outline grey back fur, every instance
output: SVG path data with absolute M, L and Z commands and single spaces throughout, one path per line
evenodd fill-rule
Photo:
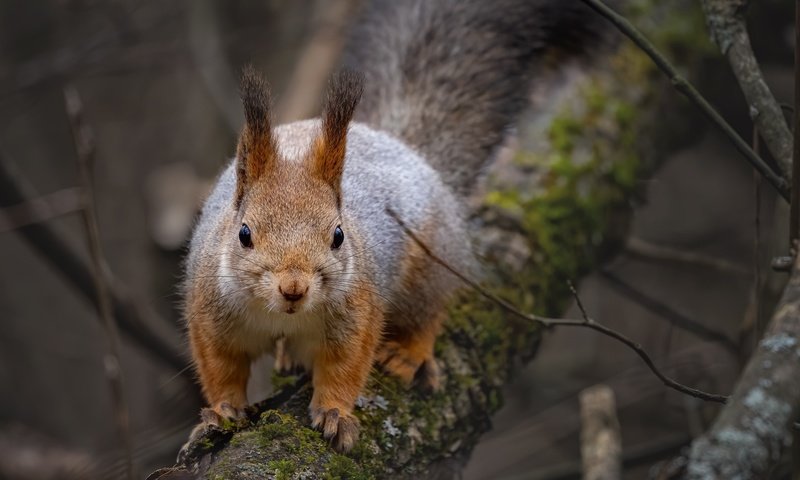
M 584 51 L 584 46 L 599 41 L 603 20 L 577 0 L 378 0 L 370 3 L 351 40 L 345 59 L 347 65 L 365 73 L 365 90 L 356 118 L 394 135 L 412 145 L 442 176 L 444 181 L 459 194 L 467 194 L 506 132 L 527 102 L 531 84 L 540 72 Z

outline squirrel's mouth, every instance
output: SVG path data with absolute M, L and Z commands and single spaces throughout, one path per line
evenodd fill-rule
M 288 314 L 292 314 L 296 312 L 296 309 L 293 307 L 295 306 L 290 306 L 286 308 L 285 312 Z

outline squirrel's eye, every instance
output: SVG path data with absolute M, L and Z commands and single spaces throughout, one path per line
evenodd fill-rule
M 243 247 L 248 248 L 252 248 L 253 246 L 251 236 L 251 232 L 249 228 L 246 224 L 242 224 L 242 226 L 239 232 L 239 239 Z
M 332 245 L 332 249 L 338 249 L 342 244 L 344 240 L 344 235 L 343 231 L 340 226 L 337 226 L 334 232 Z

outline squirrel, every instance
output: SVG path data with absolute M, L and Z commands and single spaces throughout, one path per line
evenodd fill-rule
M 382 0 L 371 3 L 354 29 L 344 60 L 347 67 L 331 79 L 320 118 L 273 127 L 270 117 L 270 95 L 267 83 L 252 67 L 245 67 L 240 84 L 245 120 L 233 162 L 219 176 L 194 229 L 185 266 L 184 309 L 192 355 L 208 406 L 202 417 L 206 423 L 243 418 L 251 361 L 277 349 L 311 372 L 313 394 L 309 408 L 311 422 L 338 451 L 348 451 L 358 439 L 358 422 L 352 410 L 374 364 L 405 383 L 435 390 L 441 385 L 433 346 L 446 318 L 446 305 L 460 285 L 458 279 L 430 259 L 417 241 L 407 236 L 397 219 L 449 265 L 467 272 L 476 267 L 465 200 L 525 103 L 537 74 L 558 65 L 561 59 L 580 56 L 600 35 L 594 15 L 577 0 Z

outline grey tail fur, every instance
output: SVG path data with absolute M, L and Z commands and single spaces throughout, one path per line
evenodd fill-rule
M 537 74 L 552 68 L 567 58 L 583 55 L 588 45 L 595 45 L 604 38 L 605 21 L 578 0 L 378 0 L 371 2 L 355 29 L 345 56 L 346 64 L 365 73 L 365 89 L 357 119 L 397 136 L 419 151 L 441 175 L 446 184 L 459 194 L 467 194 L 527 101 Z

